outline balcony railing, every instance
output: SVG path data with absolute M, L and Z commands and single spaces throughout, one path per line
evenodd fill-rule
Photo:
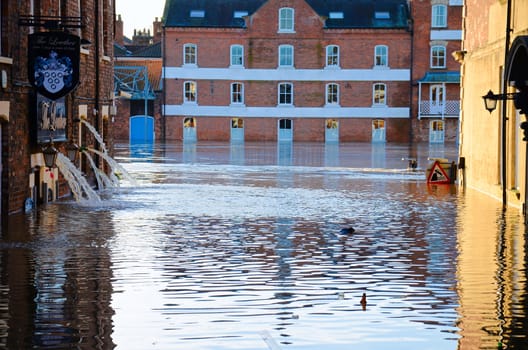
M 431 101 L 420 101 L 419 106 L 418 117 L 458 117 L 460 112 L 460 103 L 459 99 L 454 101 L 445 101 L 445 103 L 438 103 Z

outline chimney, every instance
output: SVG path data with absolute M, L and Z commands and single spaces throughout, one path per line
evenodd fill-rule
M 162 22 L 156 17 L 154 22 L 153 23 L 153 41 L 154 43 L 161 42 L 162 30 Z
M 115 22 L 115 40 L 118 45 L 123 46 L 124 46 L 124 31 L 123 22 L 120 14 L 118 17 L 116 21 Z

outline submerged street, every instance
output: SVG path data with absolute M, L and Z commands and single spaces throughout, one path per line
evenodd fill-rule
M 426 184 L 424 172 L 430 156 L 457 160 L 456 145 L 419 145 L 347 143 L 330 145 L 316 143 L 302 144 L 251 143 L 241 144 L 209 143 L 185 144 L 177 143 L 153 146 L 117 144 L 115 158 L 136 181 L 132 183 L 124 181 L 120 188 L 100 194 L 103 200 L 96 203 L 66 199 L 11 218 L 10 229 L 3 231 L 0 243 L 0 348 L 160 349 L 375 349 L 458 350 L 527 348 L 527 248 L 525 229 L 520 212 L 513 208 L 503 214 L 500 201 L 458 186 Z M 407 171 L 407 158 L 417 158 L 418 170 Z M 365 292 L 366 304 L 359 302 Z M 354 233 L 341 231 L 353 227 Z

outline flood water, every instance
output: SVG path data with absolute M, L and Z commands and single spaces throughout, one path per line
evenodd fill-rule
M 115 158 L 135 179 L 137 183 L 124 182 L 119 189 L 104 192 L 100 203 L 67 199 L 42 206 L 32 212 L 13 216 L 0 241 L 0 347 L 10 349 L 182 349 L 189 350 L 258 349 L 358 349 L 425 350 L 528 349 L 527 250 L 525 228 L 518 210 L 501 211 L 501 202 L 457 185 L 426 185 L 424 172 L 428 157 L 443 157 L 457 161 L 456 146 L 343 144 L 338 145 L 254 143 L 242 145 L 203 143 L 184 145 L 178 143 L 150 147 L 117 145 Z M 418 157 L 418 171 L 408 173 L 405 157 Z M 343 233 L 340 229 L 354 227 L 355 233 Z M 365 292 L 367 305 L 360 303 Z

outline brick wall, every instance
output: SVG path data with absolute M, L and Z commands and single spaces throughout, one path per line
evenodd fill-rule
M 29 2 L 22 3 L 12 0 L 6 0 L 1 2 L 4 9 L 2 16 L 2 53 L 3 59 L 0 64 L 0 69 L 6 71 L 8 77 L 7 88 L 0 90 L 0 101 L 10 101 L 10 121 L 2 124 L 2 220 L 9 214 L 23 210 L 25 199 L 31 197 L 30 177 L 36 175 L 35 179 L 38 185 L 38 169 L 31 168 L 31 158 L 42 151 L 42 147 L 36 144 L 35 132 L 36 122 L 34 92 L 29 83 L 27 71 L 27 35 L 31 32 L 29 27 L 19 26 L 19 16 L 30 14 Z M 78 117 L 78 105 L 88 105 L 91 112 L 94 108 L 100 111 L 96 114 L 89 113 L 90 122 L 104 134 L 106 144 L 111 150 L 113 142 L 111 125 L 104 125 L 101 112 L 103 106 L 109 106 L 111 102 L 109 97 L 113 87 L 113 65 L 112 61 L 113 19 L 107 13 L 113 13 L 112 2 L 108 0 L 100 0 L 101 10 L 105 9 L 105 19 L 101 24 L 101 29 L 108 41 L 100 45 L 101 63 L 99 69 L 99 104 L 96 100 L 95 35 L 94 27 L 95 13 L 93 0 L 83 0 L 81 10 L 82 22 L 86 27 L 81 30 L 73 29 L 72 32 L 80 34 L 82 38 L 93 42 L 88 51 L 81 54 L 80 81 L 77 89 L 66 97 L 66 105 L 68 118 L 67 137 L 75 140 L 80 126 L 73 121 Z M 59 2 L 50 0 L 40 1 L 40 8 L 35 9 L 35 15 L 57 16 L 59 12 Z M 76 0 L 61 2 L 63 15 L 72 16 L 79 16 Z M 69 188 L 61 175 L 59 189 L 59 195 L 69 194 Z M 85 132 L 84 145 L 95 145 L 95 139 Z M 88 178 L 93 180 L 93 172 L 88 166 L 84 165 Z M 58 143 L 54 146 L 64 153 L 64 144 Z M 34 32 L 43 31 L 43 28 L 34 28 Z M 103 53 L 109 56 L 104 59 Z

